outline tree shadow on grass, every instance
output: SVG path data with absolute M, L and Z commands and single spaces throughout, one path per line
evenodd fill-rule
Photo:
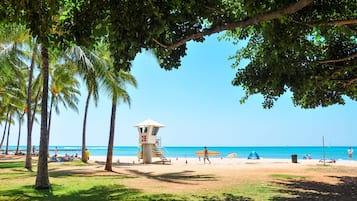
M 8 197 L 8 200 L 20 200 L 43 201 L 47 200 L 56 201 L 63 201 L 84 200 L 88 201 L 121 200 L 134 200 L 140 194 L 138 190 L 133 189 L 129 189 L 122 185 L 95 186 L 89 189 L 70 192 L 65 194 L 56 194 L 54 189 L 56 189 L 56 185 L 52 185 L 52 189 L 48 190 L 35 190 L 33 185 L 29 186 L 22 186 L 21 189 L 8 190 L 4 192 L 0 190 L 0 194 L 5 197 Z
M 342 177 L 330 176 L 339 180 L 339 183 L 335 184 L 331 184 L 327 183 L 310 181 L 301 179 L 293 179 L 277 181 L 276 183 L 281 186 L 284 188 L 278 191 L 285 194 L 288 194 L 292 197 L 275 197 L 270 200 L 276 201 L 280 201 L 284 200 L 291 201 L 316 200 L 327 201 L 352 201 L 357 200 L 357 177 L 352 177 L 344 176 Z
M 144 194 L 137 190 L 133 189 L 129 189 L 124 186 L 120 185 L 110 185 L 106 186 L 95 186 L 89 189 L 72 192 L 65 194 L 57 195 L 50 190 L 34 190 L 34 186 L 24 186 L 17 190 L 0 191 L 3 197 L 8 199 L 5 200 L 19 200 L 26 201 L 24 200 L 39 201 L 77 201 L 75 200 L 84 201 L 105 201 L 109 200 L 128 201 L 185 201 L 189 199 L 184 196 L 177 195 L 171 194 Z M 251 201 L 252 199 L 241 196 L 230 194 L 224 194 L 221 196 L 193 196 L 197 199 L 194 200 L 207 201 Z M 53 188 L 56 189 L 55 185 Z
M 217 178 L 213 175 L 204 174 L 193 174 L 192 175 L 193 171 L 184 171 L 171 173 L 159 174 L 155 174 L 151 172 L 143 172 L 136 170 L 127 170 L 130 172 L 134 174 L 135 175 L 146 177 L 150 179 L 153 179 L 165 182 L 181 184 L 193 184 L 186 181 L 215 181 L 216 179 Z

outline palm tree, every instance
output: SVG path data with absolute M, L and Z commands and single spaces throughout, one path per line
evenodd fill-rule
M 87 88 L 88 92 L 86 100 L 85 107 L 83 122 L 82 135 L 82 158 L 81 156 L 83 162 L 87 162 L 88 159 L 85 153 L 86 145 L 86 126 L 87 122 L 88 110 L 90 102 L 92 96 L 96 107 L 98 102 L 99 97 L 98 92 L 98 79 L 99 73 L 97 72 L 102 70 L 105 66 L 103 59 L 99 58 L 95 53 L 83 47 L 78 46 L 74 45 L 68 52 L 68 57 L 70 61 L 72 61 L 74 66 L 77 66 L 79 75 L 81 76 L 84 81 Z
M 43 81 L 41 108 L 41 119 L 40 138 L 40 142 L 39 153 L 37 173 L 35 184 L 35 189 L 49 189 L 50 185 L 48 171 L 48 163 L 47 156 L 48 152 L 47 127 L 48 115 L 47 113 L 48 109 L 47 105 L 48 95 L 48 91 L 49 65 L 48 48 L 45 44 L 41 44 L 42 69 Z
M 19 154 L 20 139 L 21 137 L 21 130 L 22 126 L 23 118 L 26 112 L 26 111 L 25 109 L 22 113 L 18 113 L 17 111 L 18 119 L 19 126 L 18 133 L 18 137 L 17 144 L 16 148 L 15 155 Z
M 7 111 L 6 115 L 4 119 L 5 119 L 5 124 L 3 133 L 2 138 L 0 144 L 0 150 L 2 150 L 2 146 L 6 135 L 7 127 L 9 124 L 8 117 L 9 119 L 9 113 L 11 112 Z
M 27 111 L 26 100 L 27 93 L 26 95 L 26 80 L 27 72 L 28 72 L 26 68 L 23 70 L 23 74 L 21 78 L 17 80 L 19 81 L 18 82 L 17 86 L 19 87 L 19 90 L 17 94 L 16 95 L 16 100 L 18 103 L 17 107 L 15 109 L 15 113 L 18 117 L 18 122 L 19 126 L 18 135 L 17 145 L 16 149 L 15 154 L 18 154 L 20 142 L 21 133 L 21 129 L 24 115 Z
M 32 89 L 33 73 L 35 66 L 35 60 L 37 56 L 37 52 L 38 46 L 35 38 L 31 39 L 28 29 L 23 25 L 12 23 L 8 23 L 4 24 L 1 24 L 0 31 L 0 43 L 8 43 L 17 45 L 26 43 L 27 47 L 23 47 L 19 50 L 26 52 L 29 47 L 31 49 L 29 57 L 22 52 L 22 54 L 12 54 L 12 58 L 17 60 L 23 58 L 29 61 L 31 56 L 31 64 L 29 68 L 29 76 L 27 90 L 27 105 L 25 109 L 27 112 L 27 144 L 26 157 L 25 168 L 30 169 L 32 168 L 31 156 L 30 153 L 31 153 L 32 129 L 33 122 L 36 109 L 32 110 Z M 37 100 L 35 103 L 35 109 L 37 106 Z
M 24 91 L 21 90 L 24 88 L 24 69 L 25 63 L 20 58 L 24 56 L 17 43 L 0 43 L 0 63 L 2 67 L 2 72 L 6 76 L 3 76 L 1 80 L 2 85 L 0 85 L 0 99 L 2 111 L 4 112 L 6 111 L 5 125 L 5 129 L 0 144 L 0 150 L 4 141 L 6 130 L 7 127 L 7 132 L 6 155 L 8 152 L 8 143 L 9 137 L 13 114 L 19 109 L 23 109 Z
M 6 149 L 5 154 L 8 154 L 8 147 L 9 137 L 10 133 L 11 123 L 15 123 L 13 121 L 13 115 L 16 113 L 21 113 L 21 112 L 25 106 L 24 97 L 26 96 L 24 90 L 21 90 L 25 88 L 23 76 L 22 77 L 18 77 L 7 83 L 7 85 L 5 89 L 9 92 L 7 97 L 3 100 L 5 100 L 4 103 L 5 103 L 3 109 L 8 111 L 8 121 Z
M 74 76 L 76 70 L 69 65 L 63 64 L 58 64 L 53 69 L 50 76 L 51 82 L 49 88 L 51 92 L 50 108 L 49 112 L 48 123 L 48 140 L 49 142 L 51 122 L 52 113 L 53 107 L 58 115 L 59 111 L 59 104 L 61 103 L 65 108 L 69 107 L 74 110 L 78 111 L 77 105 L 79 101 L 77 97 L 80 93 L 79 89 L 79 84 L 78 80 Z
M 130 105 L 130 99 L 129 95 L 125 89 L 127 84 L 129 84 L 135 87 L 138 85 L 134 77 L 130 73 L 122 71 L 117 72 L 113 68 L 109 68 L 107 73 L 103 76 L 103 83 L 111 97 L 112 101 L 110 128 L 108 146 L 106 162 L 105 166 L 105 170 L 112 171 L 112 161 L 114 141 L 115 127 L 115 122 L 117 105 L 120 100 Z
M 97 69 L 98 76 L 102 84 L 111 98 L 112 102 L 111 116 L 109 137 L 107 155 L 105 167 L 105 170 L 112 171 L 112 161 L 114 141 L 115 127 L 115 122 L 117 105 L 120 100 L 130 105 L 130 98 L 125 88 L 129 84 L 135 87 L 137 86 L 136 80 L 130 73 L 122 71 L 117 72 L 113 65 L 113 63 L 108 46 L 108 44 L 103 41 L 98 44 L 95 54 L 102 58 L 100 68 Z
M 37 98 L 35 98 L 35 104 L 34 111 L 32 111 L 32 95 L 33 89 L 32 91 L 33 86 L 32 81 L 33 83 L 33 77 L 35 65 L 35 59 L 37 56 L 38 45 L 34 41 L 32 50 L 31 63 L 29 69 L 29 74 L 27 90 L 27 97 L 26 102 L 27 100 L 27 141 L 25 169 L 26 168 L 30 170 L 32 169 L 32 158 L 30 152 L 32 145 L 32 132 L 34 116 L 36 112 L 37 102 Z M 38 90 L 38 95 L 40 91 L 41 90 Z

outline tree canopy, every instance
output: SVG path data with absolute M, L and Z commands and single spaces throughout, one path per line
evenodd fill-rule
M 237 52 L 235 67 L 243 59 L 249 59 L 249 64 L 245 67 L 239 69 L 235 78 L 232 83 L 237 86 L 242 86 L 246 92 L 243 102 L 251 95 L 259 93 L 264 96 L 263 106 L 270 109 L 273 105 L 276 99 L 287 91 L 291 91 L 293 95 L 293 103 L 304 108 L 312 108 L 344 103 L 344 95 L 356 100 L 355 82 L 357 75 L 353 72 L 356 65 L 355 59 L 357 55 L 356 43 L 357 3 L 353 1 L 323 0 L 290 0 L 256 1 L 252 0 L 234 1 L 229 0 L 215 1 L 206 0 L 194 1 L 135 1 L 82 1 L 76 6 L 69 6 L 60 19 L 58 39 L 73 41 L 81 45 L 90 45 L 104 34 L 108 39 L 115 66 L 119 69 L 130 70 L 130 63 L 138 53 L 145 49 L 154 50 L 162 68 L 169 70 L 180 66 L 181 58 L 186 55 L 186 42 L 191 41 L 203 41 L 205 36 L 224 31 L 228 31 L 226 36 L 231 39 L 245 39 L 249 41 L 247 46 Z M 72 5 L 71 0 L 63 5 Z
M 278 97 L 291 90 L 293 103 L 304 108 L 314 108 L 320 106 L 326 106 L 345 103 L 344 99 L 346 95 L 353 100 L 357 100 L 357 37 L 357 1 L 318 0 L 313 2 L 313 4 L 291 15 L 264 22 L 244 28 L 238 28 L 227 33 L 226 37 L 231 38 L 248 40 L 248 45 L 231 58 L 236 59 L 234 67 L 238 67 L 239 63 L 242 59 L 249 59 L 249 64 L 245 67 L 239 68 L 236 77 L 233 81 L 233 85 L 242 86 L 246 92 L 246 96 L 242 99 L 242 103 L 251 95 L 261 93 L 264 97 L 263 107 L 271 108 Z

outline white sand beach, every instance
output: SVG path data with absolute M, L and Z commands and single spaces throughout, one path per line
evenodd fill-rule
M 162 193 L 183 192 L 208 191 L 219 188 L 225 188 L 239 183 L 259 180 L 263 182 L 268 182 L 272 181 L 272 175 L 277 174 L 296 175 L 304 177 L 308 180 L 331 183 L 339 183 L 338 178 L 344 176 L 357 176 L 357 161 L 338 160 L 334 163 L 326 163 L 326 167 L 318 160 L 299 160 L 297 164 L 288 159 L 267 159 L 251 160 L 239 158 L 211 158 L 211 164 L 205 164 L 197 158 L 170 158 L 172 164 L 143 164 L 138 161 L 137 157 L 121 156 L 113 156 L 113 170 L 115 174 L 122 174 L 136 178 L 123 181 L 127 186 L 149 192 L 158 192 Z M 89 162 L 96 164 L 105 164 L 106 156 L 92 156 Z M 174 175 L 174 181 L 166 175 Z M 196 177 L 200 179 L 184 179 L 188 178 Z M 103 165 L 98 168 L 102 169 Z

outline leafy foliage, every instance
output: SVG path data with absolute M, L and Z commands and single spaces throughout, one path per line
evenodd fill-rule
M 236 77 L 233 81 L 233 85 L 240 86 L 246 91 L 246 96 L 242 99 L 242 103 L 251 95 L 259 93 L 264 96 L 263 108 L 271 108 L 280 95 L 290 90 L 293 94 L 292 98 L 295 105 L 305 108 L 314 108 L 320 106 L 328 106 L 334 104 L 344 104 L 344 95 L 355 101 L 357 97 L 357 85 L 356 81 L 357 75 L 357 40 L 356 36 L 357 30 L 356 22 L 357 14 L 357 3 L 353 1 L 325 1 L 321 0 L 306 8 L 290 16 L 264 22 L 244 28 L 240 28 L 227 33 L 226 37 L 238 39 L 248 39 L 248 45 L 231 58 L 236 59 L 234 67 L 238 67 L 241 59 L 249 59 L 249 64 L 245 67 L 239 68 Z

